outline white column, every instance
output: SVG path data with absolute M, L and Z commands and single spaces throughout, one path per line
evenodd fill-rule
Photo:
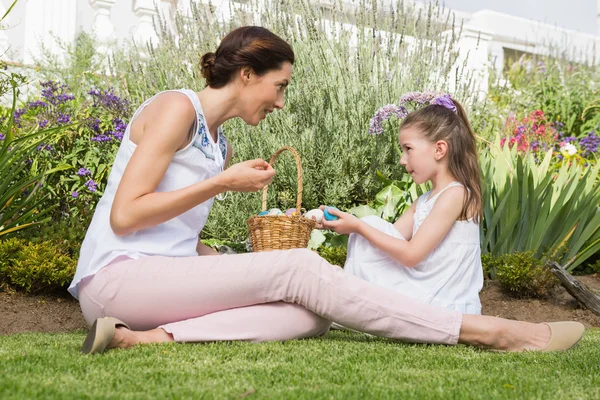
M 176 11 L 186 18 L 191 20 L 192 16 L 192 11 L 191 6 L 192 0 L 177 0 Z
M 491 32 L 482 31 L 469 26 L 465 25 L 461 36 L 458 43 L 458 49 L 459 53 L 453 70 L 459 69 L 459 77 L 461 72 L 465 81 L 470 73 L 473 77 L 473 86 L 469 89 L 477 94 L 476 98 L 481 99 L 487 96 L 489 85 L 488 81 L 489 77 L 489 61 L 488 50 L 492 36 Z M 450 88 L 453 92 L 457 89 L 455 85 L 459 85 L 458 82 L 450 81 Z M 453 72 L 452 76 L 456 76 Z
M 93 31 L 99 41 L 105 42 L 114 37 L 114 27 L 110 19 L 111 9 L 116 2 L 116 0 L 89 0 L 91 6 L 95 12 Z
M 133 0 L 133 11 L 138 20 L 133 37 L 135 42 L 139 45 L 144 45 L 150 42 L 155 44 L 158 43 L 158 37 L 153 25 L 153 19 L 157 14 L 157 0 Z
M 110 19 L 111 9 L 116 2 L 116 0 L 89 0 L 91 6 L 95 12 L 93 27 L 93 32 L 99 44 L 97 50 L 99 54 L 108 55 L 112 54 L 112 47 L 110 43 L 114 38 L 114 27 Z
M 597 11 L 597 34 L 600 35 L 600 0 L 597 0 L 597 7 L 596 5 Z
M 173 37 L 176 35 L 175 19 L 175 15 L 177 7 L 178 0 L 161 0 L 159 7 L 159 11 L 161 18 L 166 24 L 167 29 Z
M 76 33 L 76 15 L 77 13 L 76 0 L 29 0 L 26 3 L 25 16 L 24 63 L 29 64 L 34 63 L 35 59 L 41 56 L 42 44 L 53 53 L 59 55 L 63 52 L 54 37 L 66 43 L 73 43 Z
M 2 28 L 0 31 L 0 57 L 6 60 L 9 55 L 7 52 L 10 46 L 9 45 L 8 37 Z M 2 17 L 7 10 L 3 3 L 5 0 L 0 0 L 0 17 Z M 0 23 L 5 26 L 10 26 L 9 19 L 10 21 L 10 14 Z

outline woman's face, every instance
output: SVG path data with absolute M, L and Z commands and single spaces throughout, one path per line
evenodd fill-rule
M 243 77 L 244 85 L 240 95 L 242 102 L 242 111 L 240 117 L 247 123 L 254 126 L 258 125 L 268 114 L 276 109 L 282 109 L 284 106 L 284 93 L 291 80 L 292 70 L 292 64 L 285 61 L 280 70 L 272 70 L 261 76 L 256 75 L 253 71 L 249 71 L 249 76 Z

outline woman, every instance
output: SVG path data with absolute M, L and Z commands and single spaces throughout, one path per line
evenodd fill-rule
M 274 179 L 275 170 L 261 159 L 242 162 L 225 169 L 231 159 L 232 150 L 219 127 L 228 119 L 239 117 L 251 125 L 257 125 L 269 113 L 284 107 L 284 92 L 291 80 L 294 53 L 287 43 L 266 29 L 258 27 L 242 27 L 226 36 L 215 53 L 203 55 L 201 65 L 208 86 L 198 93 L 188 90 L 162 92 L 143 103 L 131 119 L 116 157 L 104 195 L 99 202 L 82 246 L 77 272 L 69 290 L 80 302 L 83 313 L 91 328 L 82 348 L 83 353 L 94 353 L 117 347 L 124 348 L 140 343 L 175 341 L 192 342 L 227 340 L 267 341 L 309 337 L 327 333 L 331 320 L 355 330 L 403 341 L 454 344 L 458 342 L 510 351 L 568 349 L 582 337 L 583 327 L 578 323 L 534 324 L 482 316 L 472 316 L 428 305 L 349 276 L 307 249 L 220 256 L 198 240 L 215 196 L 228 191 L 258 191 Z

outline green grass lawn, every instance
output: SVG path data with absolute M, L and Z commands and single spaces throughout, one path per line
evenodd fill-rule
M 403 344 L 359 334 L 335 331 L 325 338 L 277 343 L 252 344 L 239 342 L 229 343 L 145 345 L 129 350 L 115 350 L 96 356 L 83 355 L 78 352 L 85 333 L 59 334 L 24 334 L 0 337 L 0 398 L 6 400 L 31 398 L 54 399 L 85 398 L 145 399 L 152 398 L 206 398 L 355 399 L 413 398 L 418 399 L 463 399 L 538 398 L 589 399 L 600 398 L 600 329 L 588 330 L 578 348 L 565 353 L 549 353 L 499 354 L 464 346 L 453 347 Z

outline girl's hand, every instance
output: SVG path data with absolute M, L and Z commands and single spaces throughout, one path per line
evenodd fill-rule
M 241 192 L 254 192 L 262 189 L 270 183 L 275 175 L 275 171 L 269 163 L 261 159 L 255 159 L 242 162 L 233 165 L 225 170 L 220 174 L 220 178 L 227 190 Z
M 351 214 L 343 212 L 337 209 L 329 208 L 328 211 L 331 215 L 337 216 L 339 219 L 332 221 L 328 221 L 323 217 L 321 224 L 317 224 L 317 228 L 321 229 L 325 229 L 334 231 L 339 234 L 349 234 L 357 232 L 361 221 L 356 217 Z M 326 207 L 322 204 L 319 208 L 322 210 Z

